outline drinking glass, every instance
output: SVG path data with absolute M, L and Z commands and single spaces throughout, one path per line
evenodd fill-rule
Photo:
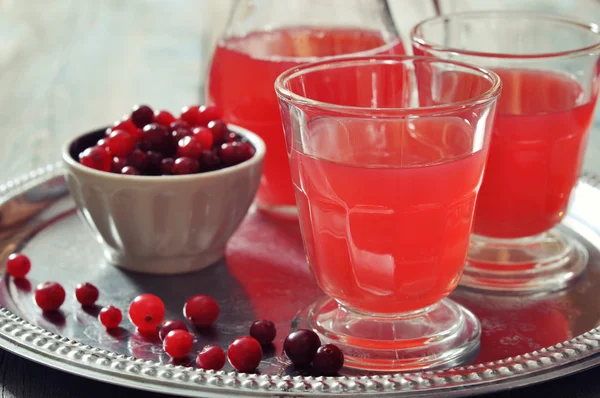
M 296 217 L 295 201 L 276 96 L 273 92 L 273 85 L 277 76 L 284 71 L 297 65 L 328 57 L 356 54 L 402 54 L 404 51 L 385 0 L 238 0 L 235 4 L 224 35 L 217 45 L 210 69 L 207 90 L 207 102 L 221 107 L 226 121 L 246 128 L 260 135 L 267 147 L 263 173 L 256 199 L 257 208 L 282 217 Z
M 317 301 L 301 313 L 295 323 L 315 330 L 323 341 L 336 343 L 344 352 L 347 366 L 375 370 L 410 370 L 450 366 L 469 360 L 478 347 L 481 326 L 471 312 L 447 298 L 460 279 L 467 251 L 475 202 L 486 160 L 495 106 L 501 84 L 496 74 L 474 66 L 432 58 L 380 56 L 329 60 L 296 67 L 280 75 L 275 84 L 280 106 L 300 225 L 309 266 L 318 284 L 328 297 Z
M 490 153 L 476 208 L 468 262 L 461 284 L 479 289 L 524 292 L 536 292 L 560 289 L 572 282 L 585 268 L 588 256 L 582 244 L 558 226 L 566 215 L 571 194 L 578 181 L 598 92 L 598 64 L 600 52 L 600 30 L 597 24 L 578 22 L 565 17 L 533 13 L 508 11 L 504 12 L 474 12 L 451 14 L 426 20 L 414 27 L 411 37 L 415 54 L 426 55 L 472 63 L 492 69 L 502 78 L 503 92 L 499 100 Z

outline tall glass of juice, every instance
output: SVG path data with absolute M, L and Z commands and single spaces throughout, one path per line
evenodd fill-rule
M 477 351 L 480 333 L 479 323 L 468 310 L 446 298 L 458 284 L 465 262 L 475 204 L 487 156 L 495 105 L 501 86 L 499 77 L 492 72 L 465 64 L 432 58 L 380 56 L 328 60 L 297 67 L 282 74 L 276 82 L 301 231 L 310 269 L 327 298 L 319 300 L 301 313 L 297 322 L 316 331 L 324 341 L 333 342 L 343 349 L 348 366 L 363 369 L 392 371 L 436 368 L 464 363 Z
M 400 54 L 404 52 L 402 43 L 399 39 L 385 0 L 263 0 L 259 2 L 247 0 L 238 0 L 234 7 L 224 36 L 217 44 L 209 74 L 206 102 L 217 105 L 222 109 L 225 120 L 253 131 L 262 137 L 267 147 L 264 169 L 256 200 L 258 208 L 281 217 L 296 217 L 296 207 L 276 96 L 273 92 L 273 85 L 277 76 L 284 71 L 297 65 L 324 58 L 354 54 Z
M 471 12 L 436 17 L 420 23 L 412 30 L 411 37 L 415 54 L 426 55 L 472 63 L 494 70 L 502 79 L 503 91 L 499 101 L 488 163 L 476 207 L 472 239 L 462 284 L 478 289 L 523 292 L 537 292 L 561 289 L 576 279 L 586 267 L 588 257 L 584 246 L 559 225 L 566 215 L 571 194 L 577 183 L 581 169 L 588 135 L 593 118 L 599 84 L 600 28 L 596 24 L 579 22 L 561 16 L 519 12 Z

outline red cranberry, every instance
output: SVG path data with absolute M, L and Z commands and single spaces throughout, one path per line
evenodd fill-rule
M 196 358 L 196 364 L 198 368 L 206 370 L 212 370 L 217 371 L 222 369 L 225 364 L 226 360 L 226 356 L 224 351 L 221 347 L 209 345 L 207 345 L 198 354 Z
M 31 263 L 28 257 L 22 254 L 18 253 L 12 253 L 8 258 L 6 264 L 6 270 L 8 274 L 15 278 L 24 278 L 31 269 Z
M 200 169 L 203 171 L 211 171 L 219 169 L 221 165 L 221 160 L 219 156 L 215 152 L 211 151 L 202 151 L 199 161 L 200 165 Z
M 207 295 L 196 295 L 189 298 L 186 302 L 183 309 L 183 314 L 190 323 L 196 326 L 204 327 L 212 325 L 218 317 L 220 310 L 219 306 L 215 299 Z
M 195 159 L 187 157 L 180 157 L 175 160 L 173 164 L 172 170 L 172 174 L 176 175 L 193 174 L 199 172 L 199 162 Z
M 161 174 L 166 175 L 171 175 L 174 164 L 174 159 L 172 158 L 164 158 L 161 162 Z
M 125 158 L 113 157 L 111 165 L 111 172 L 116 173 L 121 173 L 121 171 L 126 165 L 127 167 L 127 158 Z
M 276 335 L 276 328 L 273 322 L 268 320 L 257 320 L 251 325 L 249 333 L 254 338 L 262 345 L 266 345 L 270 343 L 275 339 Z
M 165 110 L 160 110 L 162 111 L 156 111 L 154 115 L 154 121 L 159 124 L 167 128 L 169 127 L 171 123 L 173 123 L 176 119 L 171 113 Z
M 134 299 L 130 305 L 129 310 L 129 316 L 131 321 L 140 331 L 144 332 L 155 331 L 162 321 L 165 314 L 165 308 L 164 304 L 160 298 L 152 294 L 141 294 Z
M 243 336 L 234 340 L 230 345 L 227 353 L 229 361 L 236 370 L 247 373 L 255 370 L 262 359 L 262 349 L 260 343 L 252 337 L 248 336 Z
M 341 350 L 336 346 L 332 344 L 326 344 L 318 348 L 313 360 L 313 365 L 316 371 L 323 375 L 333 375 L 337 374 L 344 364 L 344 356 Z
M 147 151 L 156 151 L 163 152 L 168 149 L 170 142 L 170 135 L 168 131 L 160 125 L 155 123 L 152 123 L 147 125 L 143 128 L 139 143 L 142 150 Z
M 121 174 L 128 175 L 140 175 L 140 171 L 134 167 L 132 166 L 126 166 L 121 170 Z
M 212 131 L 214 144 L 219 145 L 227 141 L 227 136 L 229 135 L 229 131 L 226 124 L 220 120 L 215 120 L 208 123 L 208 128 Z
M 185 137 L 193 135 L 193 134 L 192 130 L 186 127 L 179 127 L 171 131 L 171 135 L 173 139 L 176 142 L 180 142 L 178 141 Z
M 294 365 L 301 366 L 306 366 L 311 363 L 318 349 L 321 345 L 321 342 L 318 336 L 314 331 L 305 329 L 299 329 L 286 337 L 283 348 L 284 352 Z
M 207 126 L 208 123 L 214 120 L 217 120 L 221 118 L 221 114 L 218 108 L 214 106 L 195 106 L 187 106 L 182 109 L 181 120 L 185 121 L 192 126 Z
M 177 154 L 178 157 L 182 157 L 199 158 L 202 152 L 202 146 L 200 142 L 196 137 L 192 136 L 188 136 L 180 139 L 178 143 Z
M 196 139 L 201 143 L 202 148 L 207 149 L 212 148 L 214 141 L 213 135 L 211 130 L 206 127 L 197 127 L 193 129 L 193 134 Z
M 106 145 L 113 156 L 123 157 L 128 156 L 132 152 L 135 147 L 136 142 L 134 138 L 127 132 L 123 130 L 113 130 L 107 139 L 107 144 Z
M 169 125 L 169 131 L 173 132 L 173 131 L 178 129 L 180 128 L 184 128 L 190 130 L 191 130 L 191 126 L 186 122 L 182 120 L 176 120 Z
M 227 166 L 235 165 L 243 162 L 251 158 L 254 153 L 254 149 L 250 143 L 246 142 L 231 142 L 229 143 L 225 143 L 221 145 L 220 152 L 221 161 Z
M 102 148 L 106 150 L 107 148 L 107 139 L 103 138 L 99 140 L 98 140 L 96 144 L 96 146 Z
M 234 132 L 229 132 L 229 133 L 227 136 L 227 142 L 233 142 L 240 141 L 242 137 Z
M 133 109 L 131 116 L 132 121 L 138 128 L 142 128 L 154 121 L 154 112 L 149 106 L 145 105 L 136 105 Z
M 183 330 L 188 331 L 188 329 L 185 323 L 181 321 L 177 320 L 170 320 L 165 322 L 164 322 L 159 331 L 159 337 L 162 341 L 170 331 L 175 330 Z
M 54 311 L 58 310 L 63 303 L 65 299 L 66 294 L 64 289 L 59 283 L 53 282 L 47 282 L 39 284 L 36 288 L 35 293 L 35 300 L 38 306 L 45 312 Z
M 131 134 L 134 139 L 140 138 L 139 137 L 140 131 L 136 125 L 132 122 L 130 118 L 128 118 L 121 121 L 117 121 L 113 126 L 110 131 L 122 130 L 126 131 Z
M 163 344 L 163 348 L 165 352 L 173 358 L 182 358 L 186 356 L 191 352 L 193 343 L 193 338 L 191 334 L 186 330 L 176 329 L 169 332 L 164 339 Z
M 102 309 L 99 314 L 98 318 L 100 322 L 104 325 L 106 329 L 113 329 L 118 327 L 122 320 L 122 312 L 117 308 L 113 306 L 109 306 Z
M 143 151 L 139 149 L 134 149 L 127 159 L 127 165 L 134 167 L 141 171 L 145 170 L 149 162 L 147 154 Z
M 90 148 L 85 149 L 82 153 L 79 154 L 79 160 L 82 165 L 89 167 L 96 170 L 104 171 L 108 172 L 111 168 L 111 157 L 110 153 L 106 150 L 100 147 L 95 146 Z
M 153 151 L 149 151 L 146 153 L 148 157 L 147 173 L 153 175 L 157 175 L 161 174 L 161 163 L 163 159 L 163 155 L 159 152 Z
M 86 306 L 90 306 L 94 304 L 97 300 L 99 296 L 99 290 L 95 286 L 90 283 L 85 283 L 81 284 L 81 283 L 76 286 L 75 294 L 77 299 L 81 305 Z

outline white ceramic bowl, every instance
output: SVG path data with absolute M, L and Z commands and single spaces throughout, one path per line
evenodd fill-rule
M 254 157 L 240 164 L 211 172 L 178 176 L 140 176 L 124 175 L 102 172 L 83 166 L 77 160 L 77 154 L 104 136 L 104 128 L 75 138 L 64 144 L 62 156 L 67 172 L 67 180 L 71 193 L 84 220 L 91 226 L 98 241 L 103 244 L 105 255 L 109 262 L 126 269 L 141 272 L 159 274 L 174 274 L 199 270 L 218 261 L 224 254 L 225 245 L 248 211 L 258 187 L 265 153 L 265 144 L 258 136 L 237 126 L 229 125 L 229 129 L 245 137 L 255 148 Z

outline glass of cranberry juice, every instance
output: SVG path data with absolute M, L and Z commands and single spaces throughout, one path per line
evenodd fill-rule
M 500 80 L 496 74 L 469 65 L 430 58 L 379 56 L 328 60 L 297 67 L 282 74 L 276 82 L 300 225 L 309 265 L 317 282 L 328 297 L 317 301 L 299 315 L 298 324 L 314 329 L 324 341 L 333 342 L 344 350 L 347 366 L 363 369 L 392 371 L 436 368 L 465 363 L 478 348 L 480 326 L 473 314 L 447 297 L 457 285 L 465 263 L 474 208 L 486 161 L 496 99 L 500 91 Z
M 297 65 L 323 58 L 355 54 L 404 54 L 403 45 L 398 37 L 384 0 L 265 0 L 258 2 L 237 1 L 225 35 L 218 43 L 214 53 L 208 79 L 207 102 L 215 104 L 222 110 L 226 121 L 246 128 L 260 135 L 267 147 L 263 173 L 256 200 L 259 209 L 284 217 L 296 217 L 296 207 L 277 100 L 273 92 L 274 81 L 280 73 Z M 344 13 L 335 12 L 340 6 L 344 9 Z M 333 26 L 331 15 L 337 15 Z
M 598 63 L 600 55 L 600 29 L 597 24 L 576 22 L 560 16 L 518 12 L 472 12 L 436 17 L 420 23 L 412 30 L 411 37 L 415 54 L 426 55 L 472 63 L 494 70 L 502 79 L 503 89 L 498 105 L 489 157 L 475 212 L 473 231 L 467 266 L 461 284 L 483 290 L 538 292 L 563 288 L 576 279 L 585 268 L 588 256 L 582 244 L 556 227 L 565 218 L 571 194 L 578 181 L 598 93 Z

